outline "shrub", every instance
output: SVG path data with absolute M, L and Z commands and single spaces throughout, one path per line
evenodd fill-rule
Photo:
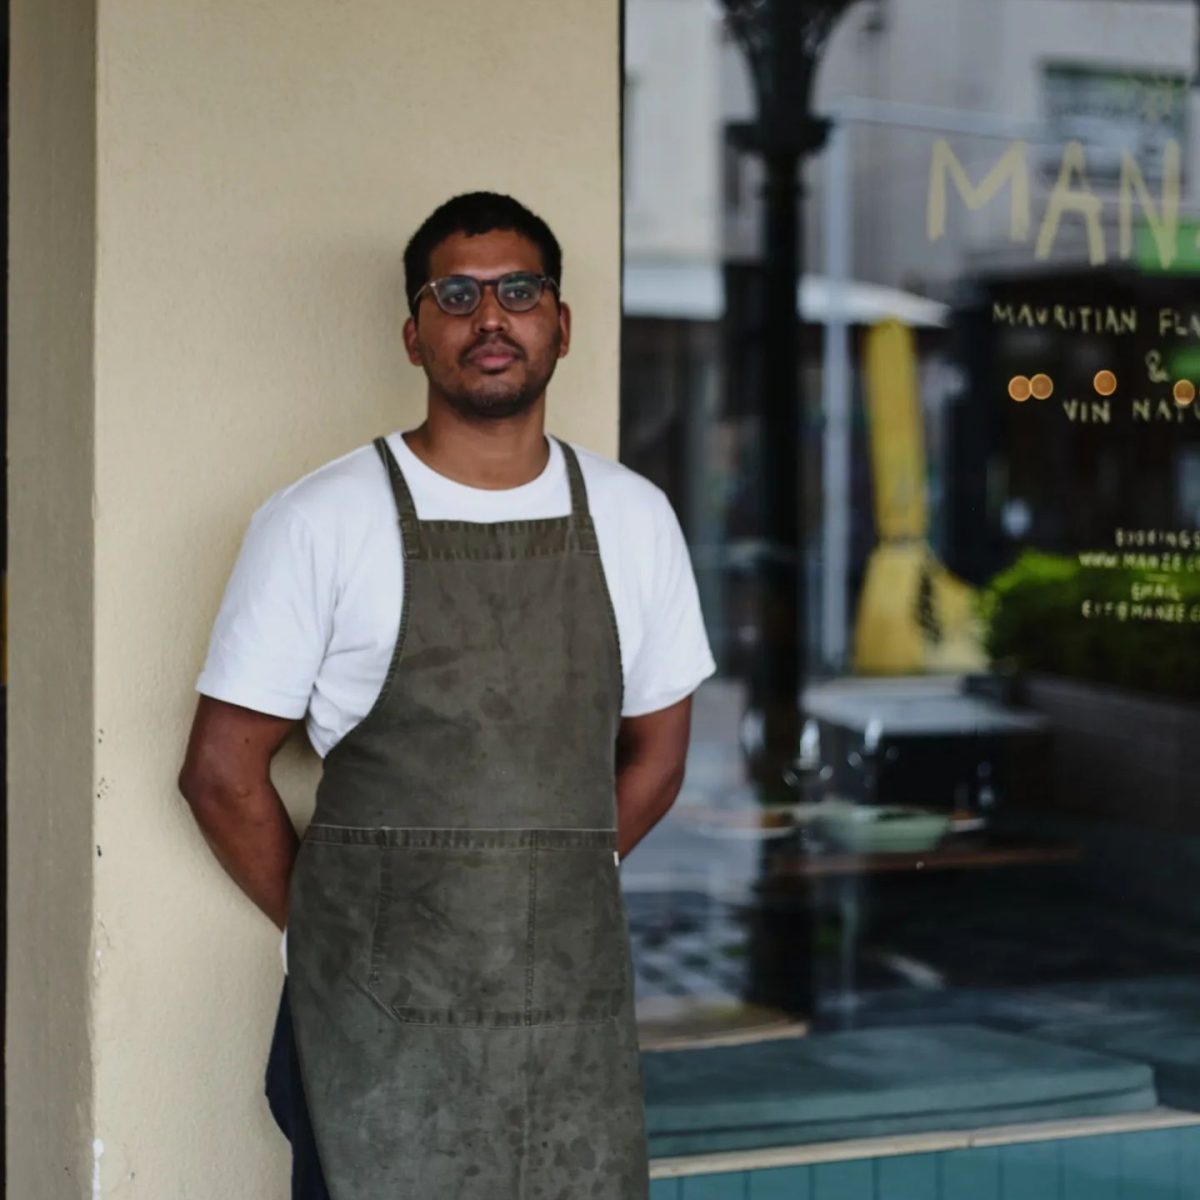
M 977 599 L 985 630 L 985 648 L 996 669 L 1008 672 L 1044 672 L 1181 698 L 1200 699 L 1200 622 L 1178 623 L 1117 616 L 1083 616 L 1084 603 L 1126 602 L 1132 610 L 1132 587 L 1152 581 L 1149 572 L 1124 566 L 1105 568 L 1082 565 L 1076 558 L 1027 550 L 1009 567 L 990 580 Z M 1200 613 L 1200 573 L 1182 572 L 1153 575 L 1177 588 L 1185 614 Z M 1144 600 L 1151 607 L 1164 601 Z

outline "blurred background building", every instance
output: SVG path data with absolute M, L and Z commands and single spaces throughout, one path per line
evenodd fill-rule
M 1176 1085 L 1197 1060 L 1186 1030 L 1200 1013 L 1200 913 L 1190 881 L 1200 854 L 1200 810 L 1192 783 L 1200 721 L 1200 418 L 1198 5 L 1166 0 L 866 0 L 844 5 L 799 4 L 811 31 L 771 59 L 776 76 L 817 61 L 811 94 L 784 116 L 807 136 L 813 120 L 826 124 L 799 158 L 795 381 L 770 373 L 771 273 L 778 230 L 768 225 L 763 81 L 749 63 L 788 23 L 771 1 L 626 0 L 621 458 L 669 492 L 688 535 L 719 671 L 696 696 L 693 756 L 681 800 L 625 868 L 646 1034 L 671 1039 L 680 1028 L 793 1029 L 819 1050 L 822 1035 L 953 1027 L 1049 1040 L 1158 1064 L 1156 1103 L 1192 1112 L 1200 1094 Z M 795 658 L 796 734 L 779 769 L 761 770 L 771 715 L 757 694 L 782 654 Z M 779 505 L 790 503 L 795 484 L 794 589 L 778 590 Z M 795 651 L 771 630 L 778 604 L 794 603 Z M 773 407 L 794 405 L 792 432 Z M 812 15 L 836 9 L 826 31 Z

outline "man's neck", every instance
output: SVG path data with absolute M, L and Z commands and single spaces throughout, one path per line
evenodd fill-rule
M 409 449 L 430 468 L 455 481 L 471 487 L 496 490 L 510 489 L 531 482 L 545 470 L 550 452 L 540 412 L 525 415 L 518 421 L 497 421 L 479 425 L 456 420 L 439 420 L 430 415 L 419 427 L 401 433 Z

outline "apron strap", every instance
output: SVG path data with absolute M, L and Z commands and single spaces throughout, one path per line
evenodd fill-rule
M 373 442 L 388 471 L 401 526 L 403 550 L 405 559 L 412 559 L 418 556 L 420 543 L 419 534 L 419 522 L 413 500 L 404 476 L 385 438 L 381 436 L 376 438 Z
M 572 447 L 566 442 L 551 434 L 559 445 L 565 460 L 569 481 L 572 516 L 576 523 L 586 527 L 590 522 L 590 513 L 585 485 L 577 457 Z

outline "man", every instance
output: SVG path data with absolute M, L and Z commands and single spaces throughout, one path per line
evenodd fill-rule
M 429 380 L 426 421 L 340 457 L 271 497 L 254 515 L 213 632 L 180 786 L 216 856 L 249 897 L 286 933 L 286 977 L 268 1069 L 268 1099 L 292 1145 L 295 1200 L 566 1200 L 639 1200 L 649 1193 L 629 942 L 616 865 L 668 810 L 682 782 L 693 689 L 714 670 L 682 532 L 662 491 L 619 464 L 544 434 L 546 387 L 571 338 L 570 308 L 561 300 L 561 250 L 546 223 L 507 195 L 475 193 L 455 197 L 429 216 L 406 247 L 406 354 Z M 324 763 L 314 817 L 301 843 L 269 777 L 270 761 L 300 717 Z

